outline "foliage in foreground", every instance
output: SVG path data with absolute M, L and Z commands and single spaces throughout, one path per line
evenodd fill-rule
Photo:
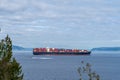
M 0 80 L 23 80 L 23 76 L 22 71 L 20 64 L 16 61 L 16 59 L 12 57 L 12 42 L 8 35 L 7 34 L 6 38 L 1 40 L 0 43 Z
M 82 66 L 78 68 L 78 71 L 80 78 L 79 80 L 100 80 L 100 77 L 97 73 L 92 71 L 91 69 L 91 65 L 88 63 L 84 63 L 82 60 L 81 62 Z M 87 78 L 89 79 L 86 79 Z

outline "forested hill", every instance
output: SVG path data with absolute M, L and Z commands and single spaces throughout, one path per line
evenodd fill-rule
M 12 48 L 13 51 L 32 51 L 32 48 L 26 48 L 19 46 L 13 45 Z
M 99 47 L 97 48 L 93 48 L 92 51 L 120 51 L 120 47 Z

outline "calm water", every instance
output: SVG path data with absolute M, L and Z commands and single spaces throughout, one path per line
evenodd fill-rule
M 14 55 L 17 60 L 21 63 L 23 69 L 24 75 L 24 80 L 79 80 L 79 75 L 77 71 L 77 70 L 80 65 L 81 61 L 89 62 L 92 66 L 92 70 L 99 74 L 101 78 L 101 80 L 119 80 L 120 78 L 120 55 L 119 51 L 118 53 L 111 52 L 110 54 L 102 52 L 103 53 L 97 52 L 92 53 L 92 55 L 88 56 L 36 56 L 31 53 L 33 52 L 14 52 Z

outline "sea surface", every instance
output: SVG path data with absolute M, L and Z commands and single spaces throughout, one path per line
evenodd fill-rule
M 17 60 L 20 64 L 21 64 L 24 75 L 24 80 L 79 80 L 79 75 L 77 71 L 78 67 L 82 66 L 81 65 L 81 61 L 87 62 L 91 64 L 92 66 L 92 71 L 94 71 L 98 74 L 100 75 L 100 80 L 120 80 L 120 52 L 92 52 L 90 56 L 38 56 L 40 55 L 36 56 L 31 53 L 33 52 L 21 52 L 17 51 L 19 52 L 14 52 L 13 55 Z

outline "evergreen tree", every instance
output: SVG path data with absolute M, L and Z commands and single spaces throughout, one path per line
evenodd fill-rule
M 12 42 L 8 35 L 7 34 L 6 38 L 1 40 L 0 43 L 0 80 L 23 80 L 23 76 L 22 71 L 20 64 L 16 61 L 16 59 L 12 57 Z

